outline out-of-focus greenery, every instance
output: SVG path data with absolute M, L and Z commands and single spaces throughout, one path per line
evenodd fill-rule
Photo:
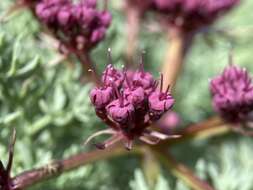
M 64 157 L 86 149 L 80 144 L 93 132 L 105 127 L 96 116 L 87 96 L 92 85 L 84 85 L 79 82 L 81 67 L 76 62 L 75 67 L 66 61 L 54 64 L 60 56 L 41 32 L 40 26 L 29 11 L 24 10 L 11 16 L 4 22 L 0 22 L 0 160 L 7 160 L 7 143 L 13 127 L 15 127 L 18 135 L 15 150 L 15 158 L 13 174 L 45 164 L 50 160 Z M 214 114 L 211 107 L 208 86 L 208 79 L 221 71 L 227 64 L 228 53 L 233 46 L 235 63 L 242 65 L 253 71 L 253 13 L 253 0 L 244 0 L 240 7 L 219 21 L 208 34 L 197 36 L 194 44 L 187 58 L 184 71 L 179 81 L 175 97 L 176 101 L 175 109 L 182 116 L 184 125 L 203 120 Z M 229 135 L 206 141 L 186 143 L 173 147 L 172 151 L 176 158 L 190 166 L 201 177 L 207 180 L 219 190 L 253 190 L 253 162 L 252 139 L 235 135 Z M 111 190 L 151 190 L 141 170 L 140 160 L 133 157 L 122 157 L 107 161 L 102 161 L 95 164 L 85 166 L 56 178 L 32 187 L 31 189 Z M 123 59 L 126 43 L 126 33 L 124 16 L 118 8 L 119 0 L 111 0 L 112 7 L 113 22 L 106 39 L 92 53 L 93 59 L 101 72 L 106 64 L 106 51 L 108 47 L 112 48 L 114 63 L 120 66 L 124 63 Z M 155 22 L 151 19 L 149 23 L 143 24 L 139 49 L 146 49 L 145 67 L 158 76 L 160 66 L 168 45 L 165 39 L 165 35 L 159 32 L 153 33 L 148 30 L 148 25 Z M 170 175 L 167 171 L 162 169 L 154 190 L 187 190 L 183 183 Z M 8 0 L 2 0 L 0 4 L 0 18 L 12 2 Z M 228 37 L 217 32 L 217 30 L 226 30 L 232 37 Z

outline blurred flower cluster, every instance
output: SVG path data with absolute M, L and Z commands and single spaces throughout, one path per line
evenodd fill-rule
M 248 120 L 250 112 L 252 112 L 253 108 L 253 86 L 252 79 L 249 75 L 246 69 L 233 65 L 231 65 L 226 68 L 221 75 L 216 77 L 212 80 L 210 84 L 210 88 L 213 98 L 213 105 L 215 110 L 226 120 L 230 122 L 244 122 Z
M 219 17 L 225 13 L 238 4 L 240 0 L 168 0 L 154 0 L 155 5 L 155 9 L 164 16 L 166 16 L 170 25 L 177 27 L 185 31 L 194 31 L 211 24 Z
M 111 22 L 111 14 L 106 10 L 101 11 L 97 10 L 97 4 L 96 0 L 89 0 L 81 1 L 75 4 L 70 0 L 43 0 L 36 5 L 36 13 L 39 19 L 48 26 L 49 29 L 55 34 L 62 44 L 73 47 L 79 50 L 88 50 L 94 46 L 104 38 L 106 31 L 109 26 Z

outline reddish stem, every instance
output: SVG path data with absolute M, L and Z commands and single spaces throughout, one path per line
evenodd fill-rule
M 123 146 L 115 146 L 102 151 L 98 150 L 86 153 L 81 153 L 74 155 L 69 158 L 62 160 L 56 161 L 50 164 L 40 168 L 24 172 L 17 176 L 12 179 L 13 189 L 11 190 L 24 189 L 44 180 L 62 174 L 62 173 L 93 162 L 129 153 L 130 154 L 139 154 L 143 152 L 143 146 L 135 146 L 130 152 L 125 150 Z M 195 137 L 200 134 L 208 132 L 212 127 L 214 131 L 220 128 L 213 125 L 221 124 L 222 121 L 218 118 L 214 118 L 205 122 L 191 126 L 178 133 L 183 135 L 182 137 L 177 139 L 171 139 L 164 141 L 159 145 L 150 147 L 150 148 L 155 150 L 157 149 L 164 148 L 171 144 L 181 142 L 185 140 L 188 140 Z M 216 133 L 211 133 L 211 135 L 218 134 Z M 221 131 L 222 135 L 225 131 Z
M 57 176 L 65 172 L 87 164 L 90 164 L 96 161 L 128 153 L 123 147 L 119 146 L 115 146 L 104 150 L 96 150 L 91 152 L 85 153 L 80 153 L 69 158 L 62 160 L 56 161 L 43 167 L 37 169 L 33 169 L 29 171 L 24 172 L 17 176 L 12 179 L 12 184 L 13 188 L 12 190 L 24 189 L 44 180 L 52 177 Z
M 81 51 L 82 52 L 78 51 L 74 51 L 73 54 L 78 58 L 82 65 L 84 76 L 85 77 L 89 79 L 91 81 L 95 82 L 95 84 L 99 84 L 100 82 L 100 78 L 96 70 L 96 68 L 94 64 L 92 62 L 88 53 L 85 53 Z M 93 72 L 88 72 L 91 70 Z

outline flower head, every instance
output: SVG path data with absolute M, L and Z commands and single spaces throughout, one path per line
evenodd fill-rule
M 117 99 L 111 102 L 111 103 L 107 105 L 106 110 L 108 114 L 108 117 L 122 126 L 125 126 L 132 122 L 134 114 L 134 105 L 129 102 L 125 100 Z
M 245 122 L 250 114 L 253 110 L 253 85 L 252 80 L 245 68 L 244 69 L 234 65 L 231 65 L 226 68 L 220 76 L 218 76 L 211 80 L 210 86 L 210 90 L 213 98 L 213 106 L 216 111 L 226 120 L 234 123 Z
M 92 103 L 95 107 L 97 110 L 104 109 L 107 104 L 114 98 L 114 91 L 112 87 L 108 86 L 105 86 L 101 87 L 97 87 L 93 89 L 90 93 L 90 98 Z
M 179 28 L 185 31 L 194 31 L 211 24 L 218 18 L 222 15 L 227 12 L 240 2 L 240 0 L 154 0 L 155 4 L 155 9 L 164 15 L 168 18 L 170 24 Z
M 167 89 L 166 93 L 161 91 L 162 88 L 157 89 L 158 82 L 155 80 L 151 73 L 145 72 L 142 65 L 139 70 L 136 71 L 123 69 L 124 70 L 119 70 L 113 67 L 111 63 L 111 57 L 110 60 L 110 65 L 107 66 L 102 77 L 101 87 L 95 87 L 90 94 L 91 101 L 95 108 L 98 116 L 109 126 L 110 130 L 101 131 L 96 134 L 111 133 L 113 137 L 97 147 L 101 148 L 105 148 L 117 141 L 123 140 L 127 149 L 131 149 L 132 141 L 137 138 L 148 143 L 155 144 L 161 139 L 165 139 L 165 135 L 148 130 L 148 128 L 151 123 L 156 121 L 173 106 L 174 100 Z M 87 140 L 87 142 L 97 135 L 95 134 Z M 161 87 L 163 80 L 161 76 Z
M 106 10 L 101 10 L 101 11 L 96 8 L 97 4 L 97 0 L 84 0 L 76 4 L 75 4 L 70 0 L 41 0 L 36 6 L 36 14 L 41 21 L 53 32 L 63 45 L 68 46 L 80 50 L 88 50 L 93 47 L 104 38 L 106 31 L 109 26 L 111 22 L 111 14 Z

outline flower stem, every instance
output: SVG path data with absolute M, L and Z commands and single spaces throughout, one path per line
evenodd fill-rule
M 164 64 L 163 62 L 162 72 L 164 76 L 164 89 L 165 91 L 169 84 L 170 86 L 171 91 L 174 87 L 176 83 L 178 76 L 179 76 L 182 69 L 185 58 L 193 40 L 194 34 L 191 34 L 185 33 L 178 29 L 173 27 L 169 30 L 168 34 L 169 42 L 169 47 L 166 54 Z
M 93 82 L 96 84 L 100 83 L 99 82 L 99 76 L 98 74 L 95 66 L 91 60 L 90 57 L 88 53 L 78 52 L 80 51 L 75 51 L 72 53 L 76 55 L 76 56 L 79 60 L 81 62 L 84 76 L 82 77 L 89 78 L 87 79 Z M 82 78 L 81 80 L 83 80 Z
M 80 153 L 72 156 L 66 159 L 56 161 L 43 167 L 26 171 L 13 178 L 12 179 L 12 184 L 13 190 L 22 189 L 32 186 L 42 181 L 59 175 L 70 170 L 80 167 L 87 164 L 90 164 L 97 161 L 107 159 L 118 156 L 122 156 L 127 154 L 142 155 L 146 150 L 145 146 L 140 145 L 135 146 L 133 150 L 127 152 L 122 146 L 118 144 L 112 147 L 102 150 L 97 150 L 86 153 Z M 150 150 L 160 150 L 165 148 L 169 145 L 178 143 L 183 141 L 197 138 L 202 137 L 209 137 L 215 135 L 223 134 L 229 131 L 227 127 L 222 128 L 218 124 L 222 124 L 223 121 L 218 118 L 214 118 L 203 122 L 189 127 L 179 132 L 182 136 L 181 138 L 177 139 L 172 139 L 162 142 L 156 146 L 149 146 Z M 183 171 L 179 171 L 179 175 L 183 175 L 184 169 Z M 179 169 L 182 169 L 179 164 Z M 214 126 L 218 125 L 218 127 Z
M 128 67 L 132 65 L 133 63 L 134 57 L 136 50 L 138 42 L 138 38 L 140 27 L 140 13 L 137 8 L 128 4 L 126 7 L 125 13 L 127 18 L 127 39 L 126 58 L 126 66 Z
M 117 156 L 131 153 L 132 154 L 138 154 L 140 151 L 140 149 L 136 148 L 131 151 L 132 152 L 127 151 L 121 146 L 116 145 L 116 146 L 109 148 L 105 150 L 96 150 L 91 152 L 85 153 L 80 153 L 63 160 L 59 160 L 45 166 L 37 169 L 33 169 L 29 171 L 24 172 L 17 176 L 12 179 L 12 184 L 13 190 L 22 189 L 24 189 L 50 178 L 57 176 L 63 173 L 77 168 L 84 165 L 93 163 L 93 162 L 106 159 Z
M 186 184 L 194 190 L 214 190 L 214 188 L 212 187 L 206 182 L 202 180 L 193 173 L 190 168 L 189 168 L 183 164 L 176 161 L 170 153 L 164 153 L 164 151 L 157 149 L 154 152 L 154 153 L 157 157 L 172 173 L 174 175 L 178 178 L 180 179 Z
M 181 135 L 181 137 L 179 138 L 174 138 L 162 141 L 162 142 L 157 145 L 160 147 L 165 147 L 170 146 L 174 144 L 176 144 L 187 141 L 187 140 L 202 139 L 211 138 L 209 137 L 215 136 L 222 135 L 230 131 L 231 131 L 231 127 L 219 117 L 214 117 L 202 122 L 201 122 L 197 124 L 194 124 L 179 131 L 175 132 L 177 135 Z

